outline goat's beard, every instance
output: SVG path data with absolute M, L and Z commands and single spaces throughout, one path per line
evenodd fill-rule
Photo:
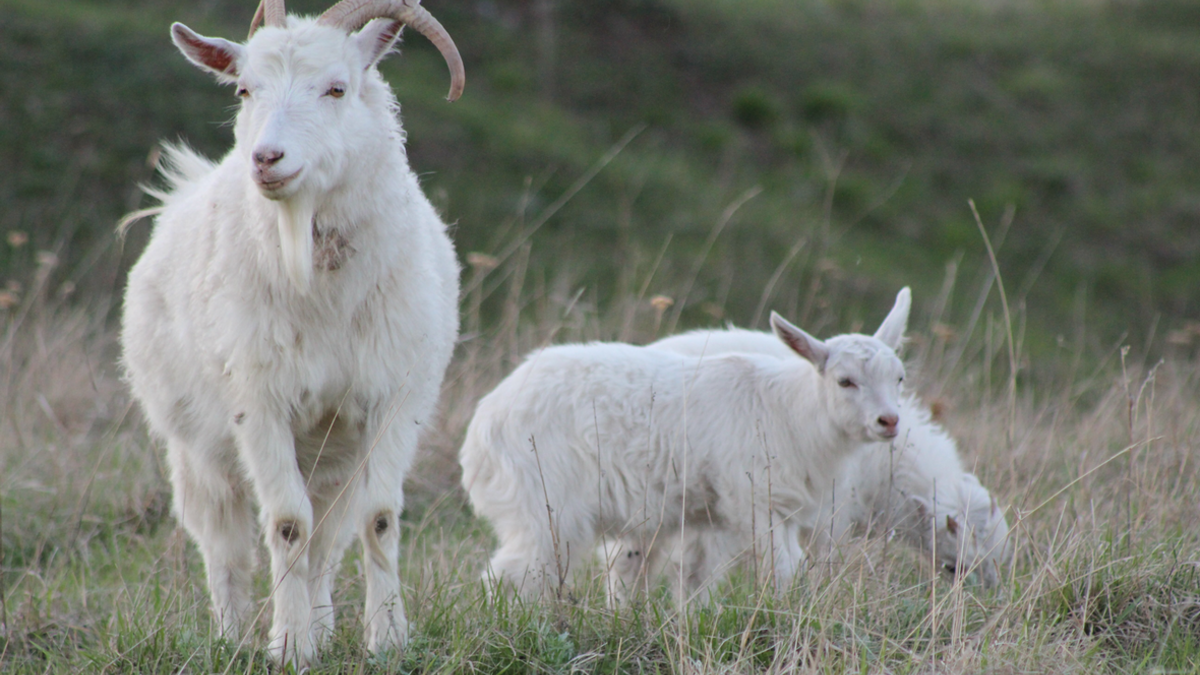
M 302 191 L 292 197 L 277 202 L 279 209 L 277 221 L 283 270 L 302 294 L 306 294 L 312 284 L 313 272 L 313 249 L 312 224 L 315 208 L 315 198 Z

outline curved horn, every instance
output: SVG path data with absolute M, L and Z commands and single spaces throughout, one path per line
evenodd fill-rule
M 349 31 L 357 30 L 374 18 L 391 18 L 409 25 L 422 34 L 436 46 L 446 62 L 451 74 L 451 85 L 447 99 L 452 102 L 460 97 L 465 85 L 465 73 L 461 57 L 451 37 L 437 19 L 419 5 L 420 0 L 342 0 L 321 15 L 318 20 L 320 24 L 339 26 Z
M 286 25 L 286 10 L 284 4 L 284 0 L 261 0 L 252 20 L 248 37 L 253 35 L 258 28 L 263 24 L 265 18 L 265 25 L 272 26 L 282 27 Z

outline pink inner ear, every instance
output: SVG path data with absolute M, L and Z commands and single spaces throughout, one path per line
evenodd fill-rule
M 399 34 L 405 24 L 400 21 L 393 21 L 378 35 L 378 49 L 381 50 L 387 47 L 392 41 Z
M 369 62 L 374 63 L 381 59 L 402 29 L 405 23 L 394 20 L 389 22 L 375 35 L 374 44 L 370 47 L 371 51 L 368 55 Z
M 793 351 L 808 358 L 812 358 L 812 351 L 809 344 L 801 338 L 787 331 L 783 336 L 785 341 Z
M 233 55 L 228 52 L 202 40 L 197 40 L 185 35 L 183 39 L 193 51 L 196 58 L 212 69 L 231 74 L 235 74 Z

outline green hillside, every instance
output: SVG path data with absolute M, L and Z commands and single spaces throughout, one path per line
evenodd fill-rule
M 780 276 L 767 305 L 822 324 L 849 325 L 884 307 L 899 284 L 913 284 L 920 308 L 933 302 L 950 261 L 961 261 L 950 317 L 968 317 L 990 270 L 967 200 L 973 198 L 994 241 L 1010 302 L 1026 310 L 1028 347 L 1036 354 L 1053 348 L 1055 336 L 1081 334 L 1098 350 L 1121 337 L 1159 352 L 1170 330 L 1179 344 L 1188 318 L 1200 316 L 1200 88 L 1200 5 L 1182 0 L 1124 1 L 835 0 L 826 2 L 703 0 L 621 0 L 557 3 L 553 22 L 539 26 L 533 2 L 428 0 L 467 58 L 468 88 L 461 102 L 445 104 L 445 68 L 429 44 L 415 36 L 384 66 L 402 104 L 413 165 L 455 229 L 460 252 L 501 252 L 527 240 L 532 272 L 569 296 L 581 288 L 597 312 L 617 293 L 636 287 L 681 298 L 694 268 L 699 274 L 677 317 L 684 325 L 753 320 L 771 276 Z M 182 138 L 213 156 L 230 147 L 234 96 L 185 62 L 166 37 L 170 20 L 233 39 L 244 36 L 253 2 L 226 0 L 181 5 L 160 0 L 1 0 L 0 5 L 0 230 L 27 232 L 33 243 L 0 252 L 0 280 L 28 280 L 39 249 L 52 250 L 63 262 L 56 276 L 88 294 L 114 291 L 149 230 L 140 225 L 121 249 L 110 232 L 117 217 L 141 203 L 135 185 L 151 178 L 146 159 L 159 140 Z M 554 214 L 545 212 L 628 134 L 634 138 Z M 735 212 L 701 265 L 697 259 L 725 211 L 756 185 L 762 189 Z M 293 11 L 320 11 L 323 2 L 289 2 Z

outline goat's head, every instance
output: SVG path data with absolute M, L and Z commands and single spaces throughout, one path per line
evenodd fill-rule
M 402 141 L 394 114 L 394 98 L 374 66 L 389 52 L 405 23 L 423 33 L 439 48 L 451 71 L 450 101 L 460 96 L 465 80 L 460 56 L 446 30 L 415 0 L 342 0 L 316 19 L 287 17 L 281 0 L 267 0 L 259 6 L 246 44 L 201 36 L 179 22 L 171 27 L 172 40 L 188 59 L 226 84 L 234 84 L 242 101 L 235 125 L 236 149 L 261 195 L 280 204 L 280 231 L 285 263 L 290 275 L 305 288 L 311 272 L 311 216 L 321 196 L 352 181 L 352 170 L 389 141 Z
M 448 34 L 435 19 L 414 0 L 343 0 L 317 19 L 286 18 L 281 0 L 260 4 L 248 42 L 244 45 L 217 38 L 202 37 L 181 23 L 172 25 L 172 40 L 190 61 L 214 74 L 223 83 L 235 84 L 242 103 L 236 126 L 238 146 L 246 156 L 254 182 L 266 198 L 284 201 L 302 190 L 319 193 L 331 189 L 355 155 L 355 143 L 367 146 L 380 143 L 377 117 L 381 112 L 390 115 L 390 101 L 373 66 L 389 51 L 405 22 L 429 36 L 442 52 L 452 71 L 451 101 L 461 93 L 464 81 L 461 59 Z M 257 26 L 265 15 L 266 23 L 262 30 Z
M 898 432 L 900 391 L 905 372 L 903 364 L 896 354 L 905 333 L 911 301 L 910 290 L 906 287 L 899 292 L 893 308 L 873 336 L 854 334 L 837 336 L 826 341 L 819 340 L 772 312 L 771 324 L 776 336 L 795 352 L 815 365 L 821 376 L 822 396 L 829 416 L 837 427 L 853 439 L 864 442 L 891 440 Z
M 963 474 L 957 485 L 937 486 L 939 492 L 931 497 L 913 494 L 909 497 L 919 520 L 918 528 L 926 549 L 932 553 L 934 562 L 947 576 L 958 576 L 977 573 L 984 586 L 990 588 L 998 584 L 1002 569 L 1012 558 L 1012 549 L 1009 539 L 1009 528 L 1002 510 L 990 494 L 972 474 Z

